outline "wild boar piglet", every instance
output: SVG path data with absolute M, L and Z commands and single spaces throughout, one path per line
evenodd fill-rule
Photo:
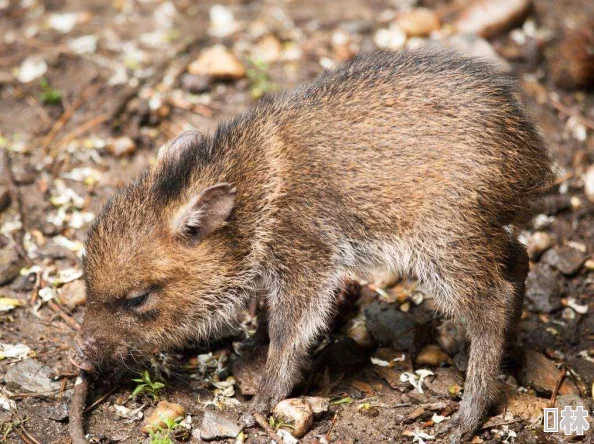
M 160 148 L 156 164 L 129 185 L 113 195 L 89 231 L 84 262 L 88 304 L 75 358 L 81 367 L 94 368 L 141 359 L 151 352 L 214 337 L 233 324 L 256 290 L 265 292 L 269 347 L 267 365 L 250 412 L 265 412 L 289 394 L 300 377 L 310 346 L 332 320 L 335 292 L 346 279 L 364 277 L 383 269 L 419 279 L 433 295 L 443 313 L 464 322 L 470 341 L 469 363 L 461 409 L 450 422 L 453 442 L 477 428 L 498 394 L 497 376 L 504 352 L 515 336 L 521 310 L 529 259 L 514 233 L 530 216 L 530 207 L 553 182 L 550 156 L 540 134 L 520 106 L 515 82 L 487 63 L 434 49 L 363 54 L 325 73 L 311 83 L 265 98 L 232 120 L 218 126 L 213 135 L 186 132 Z

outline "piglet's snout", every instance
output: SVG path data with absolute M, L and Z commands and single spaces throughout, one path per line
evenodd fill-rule
M 96 369 L 89 356 L 93 356 L 97 350 L 97 341 L 93 338 L 79 333 L 76 335 L 73 348 L 71 349 L 69 357 L 71 362 L 76 366 L 84 370 L 91 372 Z

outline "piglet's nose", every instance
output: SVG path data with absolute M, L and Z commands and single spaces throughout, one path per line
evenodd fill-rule
M 90 371 L 94 371 L 94 366 L 90 361 L 88 356 L 91 349 L 87 340 L 82 338 L 80 334 L 75 337 L 75 343 L 73 348 L 70 353 L 69 357 L 71 362 L 76 366 L 84 370 Z

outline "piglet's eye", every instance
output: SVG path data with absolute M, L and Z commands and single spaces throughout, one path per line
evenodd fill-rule
M 135 308 L 140 306 L 146 302 L 150 294 L 150 292 L 148 291 L 143 293 L 136 296 L 129 297 L 125 299 L 124 304 L 126 308 Z

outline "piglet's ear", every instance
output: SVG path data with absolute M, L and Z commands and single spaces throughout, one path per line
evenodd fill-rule
M 178 213 L 173 221 L 174 229 L 182 236 L 187 239 L 194 241 L 201 239 L 208 234 L 221 227 L 225 224 L 233 208 L 236 192 L 235 188 L 231 185 L 227 183 L 221 183 L 205 189 L 189 201 Z
M 166 160 L 170 161 L 179 158 L 182 152 L 190 148 L 196 149 L 205 139 L 203 135 L 198 130 L 190 130 L 182 133 L 174 139 L 170 140 L 160 147 L 157 157 L 157 163 L 161 163 Z

